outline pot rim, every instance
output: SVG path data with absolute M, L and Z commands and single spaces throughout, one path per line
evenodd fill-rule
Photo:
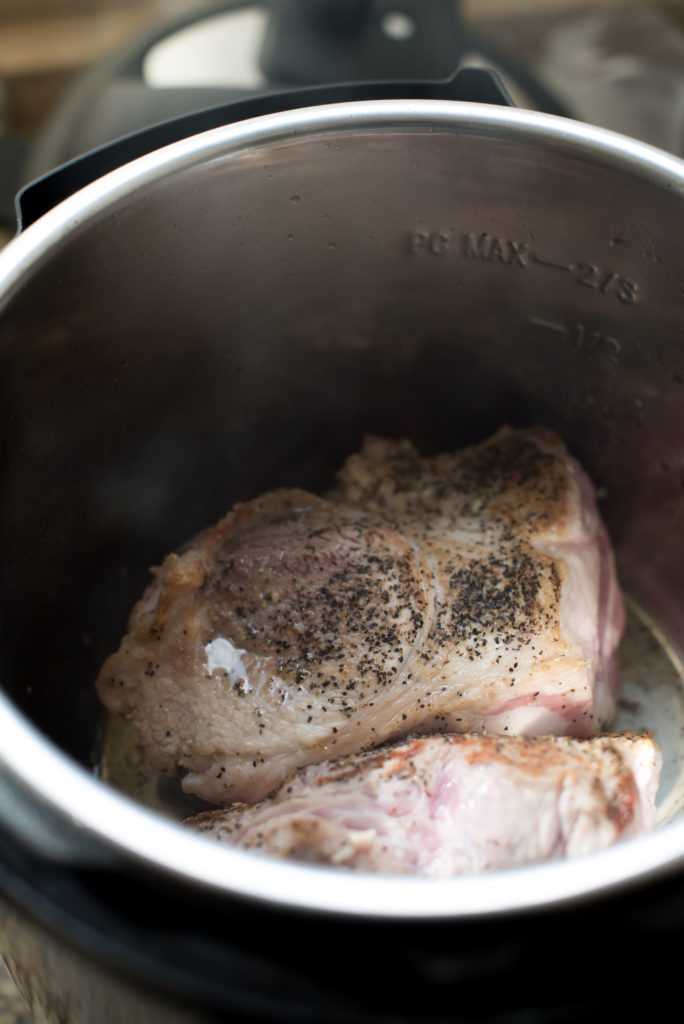
M 66 863 L 112 861 L 120 867 L 131 861 L 163 872 L 171 878 L 220 893 L 298 909 L 377 918 L 437 919 L 505 914 L 577 901 L 659 876 L 684 864 L 684 821 L 674 822 L 651 834 L 575 860 L 450 879 L 409 878 L 348 873 L 344 870 L 279 861 L 212 843 L 109 788 L 40 733 L 6 695 L 0 691 L 0 820 L 6 829 L 50 859 Z M 117 203 L 195 165 L 233 157 L 246 150 L 303 139 L 389 129 L 478 132 L 555 144 L 577 158 L 603 161 L 659 187 L 684 194 L 684 160 L 613 132 L 538 112 L 451 101 L 419 100 L 376 100 L 335 104 L 268 115 L 191 136 L 120 167 L 66 199 L 13 239 L 0 254 L 0 306 L 20 288 L 23 280 L 51 257 L 56 248 Z M 58 823 L 54 842 L 32 828 L 46 809 Z M 2 800 L 3 788 L 35 806 L 34 816 L 12 816 L 18 802 Z M 58 833 L 68 838 L 60 847 Z
M 4 693 L 0 693 L 0 735 L 12 738 L 0 751 L 0 774 L 3 786 L 34 802 L 36 819 L 3 821 L 5 828 L 42 855 L 67 867 L 89 864 L 120 869 L 130 862 L 164 873 L 168 878 L 228 896 L 252 899 L 283 908 L 387 919 L 446 919 L 481 917 L 550 908 L 604 894 L 669 873 L 684 863 L 684 822 L 675 822 L 654 833 L 578 859 L 447 879 L 419 878 L 346 872 L 338 868 L 283 861 L 213 843 L 110 788 L 73 761 L 18 713 Z M 57 832 L 54 843 L 33 831 L 42 814 L 56 811 L 59 825 L 66 829 L 66 844 Z

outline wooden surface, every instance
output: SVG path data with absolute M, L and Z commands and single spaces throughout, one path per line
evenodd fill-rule
M 29 1012 L 23 999 L 17 990 L 2 960 L 0 960 L 0 1024 L 33 1024 L 33 1018 Z

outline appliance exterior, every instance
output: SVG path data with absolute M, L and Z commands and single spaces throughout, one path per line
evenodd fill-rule
M 435 1020 L 463 983 L 476 987 L 496 970 L 509 981 L 510 1006 L 527 1006 L 515 969 L 552 934 L 564 956 L 580 933 L 600 957 L 596 928 L 619 920 L 621 948 L 651 930 L 662 938 L 681 926 L 682 822 L 584 861 L 446 882 L 363 877 L 262 859 L 215 847 L 108 789 L 91 772 L 99 718 L 92 682 L 104 656 L 115 647 L 152 564 L 241 499 L 284 484 L 320 490 L 365 433 L 410 437 L 425 451 L 445 450 L 479 438 L 506 421 L 520 426 L 539 421 L 559 431 L 598 483 L 624 586 L 676 653 L 681 650 L 684 621 L 684 459 L 682 305 L 684 163 L 648 147 L 584 125 L 524 111 L 441 101 L 376 101 L 291 111 L 194 136 L 110 173 L 39 219 L 0 254 L 4 431 L 2 622 L 0 718 L 0 817 L 5 831 L 6 921 L 32 921 L 42 935 L 63 934 L 61 886 L 79 880 L 84 922 L 104 902 L 109 925 L 94 932 L 127 935 L 117 952 L 86 940 L 73 919 L 67 931 L 79 955 L 122 966 L 121 949 L 136 945 L 139 965 L 162 948 L 148 937 L 152 907 L 185 942 L 203 932 L 221 946 L 229 918 L 234 953 L 259 950 L 258 969 L 286 961 L 299 996 L 324 981 L 327 1019 L 363 1019 L 364 1005 L 397 1021 L 419 1012 L 417 999 L 383 987 L 410 960 L 414 986 L 427 985 Z M 264 934 L 274 927 L 309 936 L 315 921 L 329 948 L 305 953 L 306 969 Z M 361 953 L 377 963 L 381 987 L 372 1001 L 339 1002 L 369 972 Z M 179 987 L 197 1005 L 199 960 L 189 956 L 196 970 L 157 980 L 161 989 Z M 104 895 L 103 879 L 126 879 L 127 896 L 115 907 Z M 486 995 L 493 1014 L 509 1008 L 501 991 Z M 323 960 L 327 951 L 345 965 L 346 984 Z M 254 1004 L 253 1019 L 271 1019 L 277 1008 Z M 238 970 L 215 1003 L 240 990 Z M 303 1012 L 283 996 L 283 1015 Z

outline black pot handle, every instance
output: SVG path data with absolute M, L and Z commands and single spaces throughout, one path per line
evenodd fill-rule
M 400 81 L 353 83 L 308 87 L 254 96 L 175 118 L 134 133 L 91 151 L 61 166 L 28 184 L 19 192 L 15 201 L 18 229 L 23 230 L 60 202 L 105 174 L 139 157 L 185 138 L 218 127 L 275 112 L 349 101 L 385 99 L 433 99 L 475 102 L 515 106 L 498 75 L 489 69 L 465 66 L 445 81 Z

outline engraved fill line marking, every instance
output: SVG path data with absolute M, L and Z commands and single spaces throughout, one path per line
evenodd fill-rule
M 538 254 L 534 254 L 532 258 L 539 264 L 544 266 L 569 272 L 573 269 L 572 265 L 563 263 L 540 256 Z
M 527 319 L 529 323 L 563 336 L 564 339 L 571 339 L 578 350 L 592 351 L 606 356 L 613 361 L 617 361 L 622 347 L 621 342 L 616 338 L 606 335 L 595 329 L 591 330 L 584 324 L 578 323 L 571 326 L 529 315 Z
M 531 324 L 559 333 L 564 335 L 568 333 L 568 328 L 561 324 L 549 321 L 533 316 L 529 316 L 528 319 Z

